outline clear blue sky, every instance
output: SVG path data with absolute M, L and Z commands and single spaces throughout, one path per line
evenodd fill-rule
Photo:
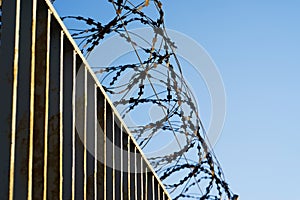
M 236 0 L 222 1 L 211 0 L 207 1 L 199 0 L 164 0 L 163 4 L 166 15 L 166 27 L 182 32 L 193 38 L 207 50 L 218 67 L 223 79 L 227 96 L 227 114 L 224 128 L 221 137 L 215 147 L 215 151 L 233 191 L 239 194 L 241 200 L 269 200 L 300 199 L 298 192 L 300 185 L 300 67 L 300 1 L 294 0 L 279 1 L 263 0 L 251 0 L 240 1 Z M 56 0 L 56 6 L 60 14 L 79 14 L 89 16 L 98 16 L 106 22 L 114 14 L 111 5 L 104 0 Z

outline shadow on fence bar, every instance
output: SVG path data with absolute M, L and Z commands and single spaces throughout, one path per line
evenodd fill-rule
M 0 81 L 1 96 L 0 101 L 0 134 L 0 199 L 118 199 L 170 199 L 169 195 L 118 114 L 99 83 L 51 4 L 48 0 L 0 0 L 0 62 L 1 66 Z

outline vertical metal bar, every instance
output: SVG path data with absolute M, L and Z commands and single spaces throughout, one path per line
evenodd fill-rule
M 35 84 L 35 63 L 36 33 L 36 16 L 37 4 L 37 0 L 33 0 L 32 3 L 32 28 L 31 35 L 32 33 L 31 44 L 32 42 L 31 51 L 31 72 L 30 93 L 30 130 L 29 147 L 29 151 L 28 170 L 28 199 L 32 199 L 32 181 L 33 159 L 33 143 L 34 115 L 34 104 Z
M 16 0 L 16 11 L 15 16 L 16 14 L 15 35 L 15 47 L 13 67 L 14 71 L 13 80 L 13 90 L 12 109 L 11 130 L 11 145 L 10 156 L 11 154 L 10 161 L 10 171 L 9 192 L 9 200 L 13 200 L 14 186 L 14 173 L 15 167 L 14 169 L 15 155 L 16 135 L 16 121 L 17 101 L 17 96 L 18 76 L 18 72 L 19 52 L 19 38 L 20 22 L 19 24 L 20 16 L 20 0 Z
M 36 39 L 35 50 L 35 68 L 34 101 L 34 108 L 33 149 L 33 154 L 32 185 L 32 191 L 33 199 L 42 199 L 44 192 L 44 178 L 43 174 L 44 168 L 44 152 L 45 146 L 44 142 L 45 126 L 46 96 L 46 76 L 47 60 L 47 42 L 48 10 L 45 4 L 41 1 L 37 1 L 36 16 L 36 31 L 35 35 Z
M 97 125 L 98 124 L 97 117 L 97 109 L 98 111 L 97 104 L 97 87 L 98 86 L 94 85 L 94 119 L 94 152 L 95 156 L 94 163 L 94 200 L 97 200 L 98 195 L 97 186 L 98 166 L 97 168 L 98 158 L 98 142 Z M 101 181 L 100 179 L 99 181 Z
M 30 138 L 32 137 L 33 121 L 29 121 L 33 118 L 33 113 L 31 113 L 32 108 L 34 104 L 32 104 L 33 95 L 31 86 L 34 79 L 34 75 L 32 78 L 32 68 L 35 68 L 32 65 L 32 28 L 33 6 L 33 1 L 28 2 L 20 1 L 20 23 L 19 37 L 18 64 L 18 73 L 17 100 L 16 127 L 16 131 L 14 173 L 14 199 L 17 199 L 27 197 L 29 200 L 31 197 L 31 183 L 32 177 L 28 177 L 32 167 L 32 153 L 30 156 Z
M 165 197 L 164 198 L 165 194 L 164 189 L 160 184 L 159 191 L 160 199 L 164 199 Z
M 59 127 L 60 125 L 59 132 L 59 199 L 62 200 L 63 198 L 63 127 L 63 91 L 63 75 L 64 53 L 64 35 L 63 31 L 61 31 L 60 38 L 60 81 L 59 88 L 60 86 L 59 93 Z
M 87 137 L 86 133 L 87 123 L 87 70 L 85 66 L 84 69 L 84 131 L 84 148 L 83 146 L 84 154 L 84 159 L 83 163 L 84 169 L 84 200 L 86 200 L 87 194 L 87 148 L 86 150 L 87 142 Z
M 157 188 L 158 194 L 157 192 L 158 196 L 158 199 L 160 200 L 160 186 L 161 185 L 157 184 Z
M 14 63 L 16 61 L 14 55 L 19 49 L 14 47 L 16 47 L 16 42 L 14 41 L 16 32 L 16 17 L 15 10 L 21 6 L 16 6 L 17 2 L 12 0 L 7 2 L 7 0 L 3 2 L 2 9 L 2 26 L 0 29 L 1 33 L 0 58 L 0 65 L 1 69 L 0 78 L 0 91 L 6 92 L 0 99 L 1 110 L 0 121 L 1 132 L 0 137 L 0 151 L 2 152 L 0 158 L 0 174 L 1 178 L 0 185 L 0 199 L 12 199 L 13 197 L 14 169 L 14 158 L 15 132 L 13 135 L 13 131 L 15 131 L 15 122 L 12 117 L 16 110 L 16 105 L 12 105 L 16 102 L 16 91 L 14 91 L 16 83 L 14 81 L 14 77 L 16 76 L 17 70 Z M 3 11 L 7 13 L 8 14 L 4 14 Z
M 151 175 L 152 177 L 152 199 L 155 200 L 155 190 L 154 177 L 155 176 Z
M 145 200 L 148 200 L 148 174 L 147 165 L 145 168 Z
M 129 132 L 130 140 L 130 153 L 129 151 L 130 155 L 130 173 L 131 171 L 130 176 L 130 183 L 131 193 L 131 197 L 129 198 L 134 199 L 135 199 L 136 188 L 135 187 L 135 158 L 134 153 L 135 145 L 132 139 L 131 138 L 130 133 Z
M 136 170 L 135 168 L 136 176 L 136 181 L 135 179 L 136 188 L 137 192 L 136 190 L 137 195 L 136 193 L 136 199 L 140 200 L 143 199 L 142 194 L 143 196 L 143 191 L 142 186 L 143 188 L 142 178 L 143 174 L 141 173 L 142 171 L 142 163 L 141 161 L 142 157 L 138 148 L 138 146 L 135 146 L 136 150 L 136 160 L 135 158 L 136 166 Z
M 104 150 L 104 120 L 105 122 L 104 113 L 105 107 L 104 105 L 105 99 L 103 94 L 99 88 L 97 86 L 97 108 L 96 112 L 97 116 L 97 133 L 96 131 L 97 137 L 97 198 L 100 199 L 104 199 Z
M 115 198 L 116 200 L 120 200 L 121 198 L 121 169 L 120 171 L 121 165 L 121 152 L 122 154 L 121 145 L 121 134 L 122 136 L 121 127 L 121 123 L 116 113 L 114 113 L 114 128 L 113 126 L 114 132 L 114 158 L 115 162 L 114 162 L 115 184 Z
M 76 57 L 76 105 L 76 137 L 75 146 L 76 144 L 75 153 L 75 158 L 76 156 L 75 165 L 75 199 L 84 199 L 85 178 L 85 166 L 84 168 L 85 162 L 84 154 L 85 150 L 85 82 L 86 84 L 85 77 L 85 67 L 82 63 L 81 57 L 78 54 Z
M 44 139 L 44 175 L 43 173 L 44 179 L 44 186 L 43 199 L 46 200 L 47 198 L 47 183 L 48 155 L 48 128 L 49 108 L 49 86 L 50 62 L 50 39 L 51 19 L 51 12 L 52 11 L 48 10 L 47 23 L 47 40 L 46 67 L 46 78 L 45 97 L 45 116 Z
M 121 123 L 120 127 L 121 125 L 121 133 L 120 135 L 121 139 L 120 143 L 121 142 L 120 150 L 121 156 L 120 154 L 121 158 L 121 172 L 120 170 L 121 175 L 120 173 L 121 180 L 120 184 L 121 200 L 123 200 L 124 196 L 123 183 L 123 174 L 124 166 L 123 168 L 124 163 L 123 154 L 124 156 L 123 151 L 123 144 L 124 146 L 123 141 L 123 126 Z
M 116 195 L 115 194 L 116 190 L 115 185 L 116 184 L 115 181 L 116 178 L 115 177 L 116 173 L 115 175 L 115 115 L 113 111 L 112 114 L 112 152 L 113 150 L 112 155 L 113 153 L 112 157 L 113 165 L 112 172 L 113 190 L 113 200 L 115 200 Z
M 128 142 L 127 146 L 128 156 L 127 154 L 128 158 L 128 200 L 130 200 L 131 196 L 131 187 L 130 189 L 131 183 L 131 178 L 130 180 L 131 174 L 131 169 L 130 154 L 130 146 L 131 140 L 130 142 L 130 137 L 128 134 L 127 139 L 128 137 Z
M 106 198 L 109 200 L 113 199 L 114 193 L 114 183 L 113 168 L 113 143 L 114 122 L 113 121 L 113 112 L 110 104 L 108 103 L 106 103 Z
M 96 142 L 95 137 L 96 133 L 95 129 L 96 109 L 96 91 L 95 82 L 93 78 L 90 73 L 87 73 L 87 114 L 86 125 L 87 123 L 86 132 L 86 139 L 87 161 L 87 186 L 86 184 L 87 190 L 87 199 L 94 199 L 95 193 L 95 182 L 94 184 L 95 178 L 95 164 L 97 159 L 95 149 Z
M 145 199 L 144 198 L 144 189 L 143 174 L 144 176 L 143 171 L 143 167 L 144 169 L 143 162 L 143 158 L 141 155 L 140 161 L 141 165 L 140 172 L 141 184 L 140 188 L 141 186 L 141 198 L 140 196 L 141 200 Z
M 60 84 L 61 77 L 60 73 L 61 69 L 61 32 L 59 23 L 55 19 L 51 23 L 50 35 L 51 39 L 50 46 L 50 66 L 49 101 L 49 116 L 48 139 L 48 162 L 47 185 L 47 199 L 60 199 L 60 164 L 61 163 L 60 156 L 60 120 L 61 115 L 60 110 L 60 94 L 61 82 Z
M 100 199 L 104 199 L 104 109 L 105 111 L 104 104 L 105 100 L 104 96 L 98 87 L 97 88 L 97 108 L 96 112 L 97 116 L 97 125 L 96 123 L 97 129 L 97 133 L 96 131 L 97 137 L 97 198 Z
M 74 83 L 74 51 L 72 46 L 69 40 L 65 36 L 64 41 L 64 45 L 63 50 L 64 48 L 63 63 L 63 152 L 63 199 L 72 199 L 73 194 L 72 193 L 72 181 L 73 175 L 72 177 L 73 169 L 73 137 L 74 131 L 73 127 L 75 124 L 73 123 L 74 119 L 73 110 L 73 97 L 74 89 L 73 91 Z
M 114 167 L 115 166 L 114 170 L 115 172 L 115 198 L 116 200 L 120 200 L 122 195 L 121 190 L 121 181 L 122 183 L 121 176 L 121 157 L 122 151 L 121 140 L 122 134 L 121 129 L 122 126 L 120 121 L 116 113 L 115 112 L 114 123 L 114 128 L 115 132 L 114 133 L 114 146 L 115 150 L 114 151 L 115 163 Z
M 75 174 L 76 154 L 75 147 L 76 149 L 76 105 L 76 65 L 76 53 L 73 49 L 73 74 L 72 99 L 72 200 L 75 200 L 75 178 L 76 178 Z
M 106 175 L 107 169 L 107 154 L 106 150 L 107 146 L 106 143 L 107 137 L 106 133 L 107 134 L 106 128 L 107 124 L 106 125 L 107 121 L 107 102 L 105 98 L 104 103 L 104 200 L 106 200 L 107 194 L 106 195 L 107 187 L 107 173 Z
M 122 124 L 122 133 L 121 131 L 122 137 L 122 147 L 121 145 L 122 151 L 122 171 L 123 169 L 122 176 L 122 185 L 123 183 L 122 191 L 123 189 L 122 193 L 123 199 L 126 200 L 128 199 L 128 178 L 129 174 L 128 163 L 128 135 L 124 126 Z
M 135 194 L 135 199 L 138 200 L 138 192 L 139 188 L 138 190 L 137 179 L 137 149 L 135 146 L 134 150 L 134 154 L 135 158 L 134 159 L 135 164 L 134 168 L 135 166 L 134 170 L 134 174 L 135 180 L 134 185 L 135 183 L 135 190 L 134 188 Z

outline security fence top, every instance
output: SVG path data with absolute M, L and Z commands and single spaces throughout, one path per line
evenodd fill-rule
M 51 0 L 45 0 L 48 6 L 51 13 L 57 21 L 59 24 L 63 32 L 68 39 L 71 43 L 73 47 L 76 52 L 80 57 L 82 61 L 82 62 L 89 73 L 93 78 L 97 86 L 100 90 L 104 96 L 106 101 L 107 101 L 112 109 L 112 111 L 116 116 L 121 123 L 126 132 L 129 136 L 134 144 L 146 163 L 151 172 L 156 179 L 160 186 L 164 191 L 165 194 L 167 195 L 168 199 L 172 199 L 171 198 L 164 185 L 161 181 L 159 177 L 156 173 L 152 166 L 144 154 L 142 150 L 133 136 L 121 117 L 119 113 L 113 104 L 103 88 L 90 66 L 74 40 L 66 27 L 58 14 L 50 1 Z

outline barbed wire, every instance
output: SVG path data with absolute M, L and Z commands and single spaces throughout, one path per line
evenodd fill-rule
M 107 35 L 115 33 L 131 46 L 139 62 L 93 68 L 96 74 L 101 74 L 100 80 L 105 90 L 115 98 L 114 103 L 120 112 L 122 117 L 126 119 L 133 112 L 153 106 L 160 109 L 162 114 L 154 120 L 150 120 L 141 125 L 134 125 L 129 128 L 143 150 L 150 146 L 158 135 L 162 137 L 173 135 L 178 145 L 177 150 L 149 158 L 149 160 L 174 199 L 186 198 L 193 199 L 238 199 L 237 195 L 233 194 L 225 180 L 221 167 L 213 151 L 207 142 L 205 129 L 200 118 L 195 98 L 184 78 L 179 60 L 175 52 L 176 45 L 167 34 L 164 23 L 164 13 L 161 2 L 157 0 L 137 2 L 125 0 L 110 1 L 116 12 L 116 16 L 109 22 L 105 24 L 88 17 L 80 16 L 64 16 L 62 20 L 75 20 L 83 23 L 88 28 L 69 28 L 70 32 L 84 54 L 87 55 L 99 45 Z M 133 24 L 137 26 L 149 27 L 153 33 L 152 40 L 143 45 L 137 41 L 135 37 L 147 41 L 135 33 L 129 31 L 126 27 Z M 144 12 L 144 8 L 151 6 L 155 8 L 157 16 L 152 18 Z

